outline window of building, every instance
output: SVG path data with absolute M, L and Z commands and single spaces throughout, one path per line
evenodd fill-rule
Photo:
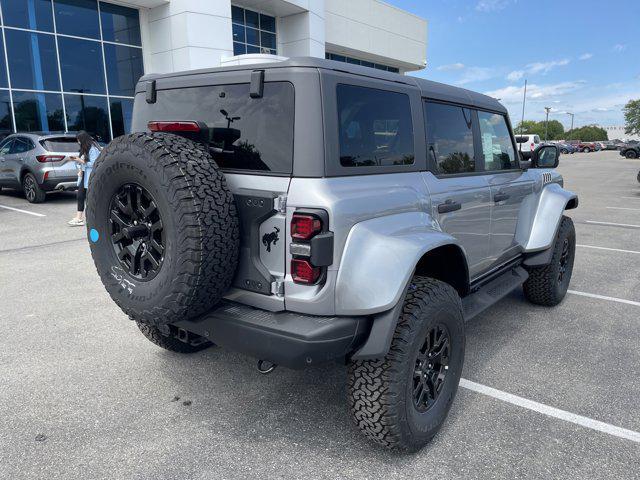
M 475 172 L 475 159 L 472 118 L 472 113 L 470 109 L 458 106 L 429 102 L 425 102 L 425 121 L 427 133 L 427 142 L 428 156 L 435 164 L 437 174 L 455 174 Z
M 337 90 L 340 154 L 340 164 L 345 167 L 408 165 L 414 164 L 413 130 L 409 97 L 405 94 L 350 85 L 338 85 Z
M 98 5 L 96 0 L 54 0 L 54 6 L 56 29 L 58 33 L 82 37 L 100 39 L 100 29 L 98 13 Z
M 100 15 L 101 19 L 103 40 L 130 45 L 141 46 L 141 38 L 139 16 L 139 12 L 133 9 L 117 5 L 100 2 Z
M 234 55 L 258 53 L 276 54 L 277 45 L 276 42 L 276 21 L 274 17 L 232 5 L 232 28 Z
M 110 141 L 109 124 L 109 117 L 107 99 L 103 97 L 83 95 L 65 95 L 64 99 L 67 118 L 68 129 L 72 131 L 84 130 L 91 133 L 98 141 L 105 142 Z
M 1 0 L 0 5 L 2 9 L 4 25 L 8 26 L 49 32 L 53 32 L 53 21 L 51 0 Z
M 484 161 L 484 171 L 506 170 L 519 168 L 509 130 L 504 116 L 499 114 L 479 111 L 478 116 Z
M 5 33 L 11 83 L 13 88 L 36 90 L 46 90 L 55 91 L 60 90 L 54 35 L 17 30 L 7 29 Z
M 391 72 L 396 73 L 400 73 L 398 68 L 376 63 L 358 59 L 356 58 L 327 52 L 325 55 L 326 59 L 359 65 L 377 69 Z
M 142 53 L 138 10 L 95 0 L 0 0 L 0 8 L 4 23 L 0 27 L 0 138 L 16 131 L 72 131 L 84 124 L 90 133 L 105 141 L 129 131 L 135 85 L 143 72 Z M 5 66 L 5 55 L 10 64 Z
M 62 97 L 60 94 L 27 92 L 13 91 L 13 105 L 16 127 L 17 131 L 21 132 L 42 131 L 64 131 L 64 117 L 62 105 Z
M 136 106 L 140 119 L 169 120 L 199 120 L 205 122 L 210 129 L 211 141 L 211 155 L 222 169 L 265 171 L 289 175 L 292 171 L 293 157 L 294 112 L 294 88 L 290 82 L 265 82 L 262 98 L 251 98 L 249 94 L 249 84 L 239 84 L 208 87 L 197 87 L 158 91 L 158 101 L 153 104 L 147 104 L 143 95 L 136 96 Z M 133 126 L 135 130 L 147 130 L 146 122 Z

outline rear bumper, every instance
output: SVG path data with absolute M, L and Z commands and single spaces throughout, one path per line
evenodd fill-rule
M 367 317 L 325 317 L 304 315 L 290 312 L 270 312 L 231 302 L 223 302 L 213 310 L 196 321 L 185 321 L 174 324 L 175 326 L 202 336 L 219 345 L 254 357 L 291 368 L 296 369 L 331 361 L 343 361 L 365 341 L 371 328 L 371 319 Z
M 54 177 L 48 178 L 42 185 L 42 189 L 46 191 L 72 191 L 77 189 L 77 176 L 73 177 L 59 177 L 61 178 Z

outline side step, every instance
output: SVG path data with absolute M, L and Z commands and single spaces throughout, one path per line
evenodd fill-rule
M 523 268 L 519 266 L 509 270 L 487 283 L 483 285 L 475 292 L 462 299 L 465 322 L 470 320 L 506 296 L 525 282 L 528 277 L 527 271 Z

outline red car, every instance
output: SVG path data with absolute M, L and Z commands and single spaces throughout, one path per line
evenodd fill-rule
M 577 146 L 579 151 L 583 152 L 588 153 L 599 150 L 594 142 L 580 142 Z

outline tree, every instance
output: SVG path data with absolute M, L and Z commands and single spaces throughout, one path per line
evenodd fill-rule
M 524 133 L 538 135 L 541 139 L 545 139 L 545 121 L 537 121 L 526 120 L 518 125 L 515 130 L 516 134 Z M 565 133 L 563 125 L 558 120 L 550 120 L 548 123 L 548 140 L 562 139 L 564 137 Z
M 625 106 L 623 110 L 625 117 L 625 133 L 632 135 L 640 135 L 640 99 L 635 100 L 630 100 Z
M 608 141 L 608 136 L 607 131 L 601 128 L 596 125 L 588 125 L 568 131 L 565 135 L 567 139 L 587 141 L 591 142 L 594 141 Z

